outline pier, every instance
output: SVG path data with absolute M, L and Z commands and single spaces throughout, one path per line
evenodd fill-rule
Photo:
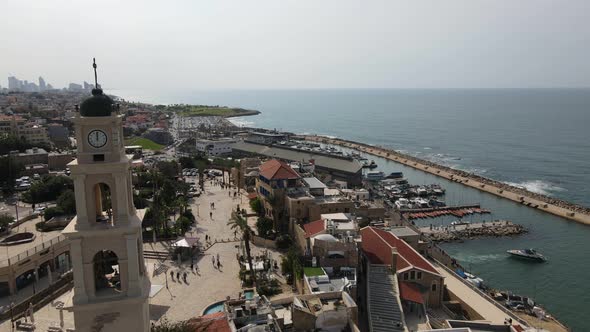
M 434 242 L 449 242 L 460 241 L 466 239 L 471 239 L 479 237 L 497 237 L 519 235 L 528 231 L 521 225 L 515 224 L 509 221 L 503 220 L 497 220 L 492 222 L 472 223 L 463 223 L 446 226 L 436 226 L 432 225 L 419 228 L 420 232 L 430 240 Z
M 567 202 L 537 194 L 489 179 L 439 165 L 434 164 L 421 159 L 392 150 L 350 141 L 320 136 L 307 135 L 302 137 L 305 140 L 341 146 L 384 158 L 443 178 L 458 183 L 501 197 L 511 200 L 520 204 L 564 218 L 588 225 L 590 225 L 590 214 L 587 208 Z

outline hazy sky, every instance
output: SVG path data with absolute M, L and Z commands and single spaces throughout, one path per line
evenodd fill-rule
M 393 88 L 509 87 L 590 87 L 590 0 L 546 1 L 542 0 L 494 1 L 463 0 L 459 1 L 368 1 L 278 0 L 260 1 L 246 0 L 228 1 L 214 0 L 160 1 L 2 0 L 0 7 L 0 85 L 7 86 L 7 75 L 16 75 L 19 79 L 35 80 L 40 75 L 55 86 L 61 87 L 70 82 L 92 81 L 91 59 L 96 56 L 99 67 L 99 83 L 110 89 L 168 89 L 178 85 L 191 88 Z

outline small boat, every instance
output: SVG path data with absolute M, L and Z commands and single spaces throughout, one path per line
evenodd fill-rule
M 509 250 L 506 252 L 514 257 L 527 259 L 540 262 L 544 262 L 547 260 L 546 257 L 536 251 L 537 250 L 531 249 L 517 249 L 513 250 Z

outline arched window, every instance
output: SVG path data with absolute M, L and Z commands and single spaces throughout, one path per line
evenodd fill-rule
M 112 206 L 111 193 L 110 189 L 108 185 L 103 183 L 97 183 L 94 187 L 95 208 L 96 214 L 96 222 L 112 222 Z
M 93 261 L 94 269 L 95 290 L 97 296 L 115 293 L 118 293 L 121 289 L 121 284 L 120 273 L 117 255 L 113 251 L 107 250 L 101 250 L 95 254 Z

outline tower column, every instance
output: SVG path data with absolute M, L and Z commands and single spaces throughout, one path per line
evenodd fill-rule
M 127 187 L 127 178 L 125 173 L 118 173 L 114 174 L 116 190 L 117 210 L 117 221 L 120 222 L 127 223 L 129 218 L 128 209 L 128 204 L 127 191 L 131 189 Z
M 137 236 L 133 234 L 125 234 L 127 253 L 128 283 L 128 295 L 133 296 L 140 295 L 141 289 L 139 281 L 139 261 L 137 243 Z
M 74 188 L 76 200 L 76 209 L 78 221 L 78 224 L 84 225 L 88 225 L 88 221 L 87 214 L 88 216 L 87 208 L 86 204 L 87 200 L 85 189 L 86 189 L 85 183 L 86 175 L 80 174 L 73 176 L 74 180 Z
M 70 244 L 70 249 L 73 268 L 74 278 L 74 303 L 83 303 L 88 302 L 88 296 L 86 292 L 84 281 L 85 281 L 83 259 L 82 254 L 81 239 L 71 239 Z

